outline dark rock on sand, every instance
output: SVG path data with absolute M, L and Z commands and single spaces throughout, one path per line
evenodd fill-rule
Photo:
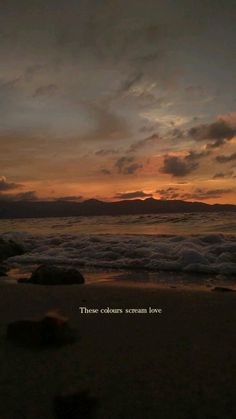
M 220 292 L 235 292 L 235 290 L 231 288 L 225 287 L 217 287 L 219 286 L 215 287 L 211 290 L 213 291 Z
M 0 277 L 3 276 L 7 276 L 7 267 L 3 265 L 0 265 Z
M 0 237 L 0 262 L 1 262 L 10 257 L 23 254 L 24 252 L 24 247 L 17 243 L 13 240 L 6 240 Z
M 67 344 L 73 343 L 75 340 L 75 335 L 72 329 L 69 327 L 67 318 L 56 313 L 52 312 L 47 314 L 44 318 L 38 321 L 34 320 L 22 320 L 14 322 L 9 324 L 7 330 L 7 339 L 13 342 L 21 344 L 25 346 L 39 347 L 48 346 L 61 346 Z
M 36 269 L 28 280 L 22 280 L 18 281 L 27 283 L 43 285 L 63 285 L 82 284 L 85 282 L 84 278 L 80 272 L 76 268 L 61 267 L 46 265 L 42 265 Z
M 97 399 L 89 395 L 89 393 L 86 389 L 78 392 L 57 396 L 55 397 L 54 402 L 54 415 L 55 419 L 94 419 L 96 416 L 96 412 L 99 404 Z

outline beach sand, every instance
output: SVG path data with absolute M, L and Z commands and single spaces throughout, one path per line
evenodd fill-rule
M 236 358 L 235 354 L 236 346 L 235 322 L 236 316 L 236 293 L 219 293 L 208 290 L 177 288 L 162 288 L 150 285 L 142 285 L 119 282 L 53 287 L 9 283 L 2 281 L 0 285 L 0 303 L 1 313 L 0 336 L 0 384 L 1 388 L 0 419 L 53 419 L 52 400 L 56 394 L 87 388 L 101 401 L 97 416 L 100 419 L 232 419 L 236 417 Z M 78 341 L 74 344 L 58 348 L 35 350 L 18 346 L 5 340 L 7 323 L 21 319 L 39 318 L 52 308 L 68 316 L 71 324 L 78 332 Z M 161 314 L 81 314 L 79 309 L 82 305 L 88 308 L 146 308 L 150 307 L 163 309 Z

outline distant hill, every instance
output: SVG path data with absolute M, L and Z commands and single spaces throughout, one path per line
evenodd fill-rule
M 182 213 L 205 212 L 236 211 L 236 205 L 224 204 L 217 204 L 211 205 L 199 202 L 190 202 L 178 200 L 158 200 L 150 198 L 143 200 L 138 199 L 134 200 L 124 200 L 116 202 L 105 202 L 93 199 L 88 200 L 81 202 L 70 202 L 61 200 L 55 201 L 0 201 L 0 218 L 28 218 L 51 217 L 88 216 L 109 215 L 118 215 L 153 214 L 164 213 Z

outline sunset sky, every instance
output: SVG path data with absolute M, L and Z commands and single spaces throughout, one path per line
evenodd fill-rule
M 92 198 L 107 200 L 153 197 L 164 199 L 196 200 L 211 203 L 236 203 L 236 82 L 236 4 L 235 0 L 75 0 L 6 0 L 1 3 L 0 25 L 0 200 L 16 200 L 55 199 L 78 200 Z

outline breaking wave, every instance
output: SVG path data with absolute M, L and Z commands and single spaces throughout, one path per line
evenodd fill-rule
M 220 234 L 208 234 L 187 236 L 183 235 L 116 235 L 106 234 L 102 235 L 70 234 L 62 234 L 38 235 L 27 233 L 4 233 L 2 237 L 11 238 L 22 244 L 26 250 L 25 254 L 8 259 L 8 263 L 13 267 L 36 265 L 44 263 L 63 264 L 79 267 L 128 270 L 132 269 L 154 271 L 165 271 L 222 275 L 232 276 L 236 274 L 236 236 Z

